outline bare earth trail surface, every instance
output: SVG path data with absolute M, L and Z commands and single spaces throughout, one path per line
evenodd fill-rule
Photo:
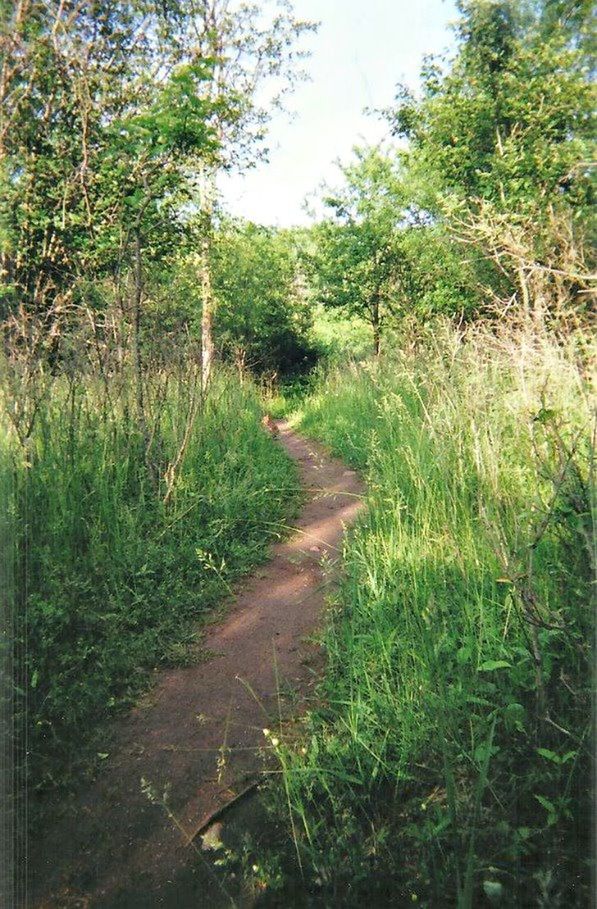
M 209 867 L 201 838 L 194 835 L 210 816 L 253 785 L 264 768 L 264 728 L 276 729 L 281 704 L 284 714 L 299 712 L 312 686 L 320 660 L 318 647 L 307 639 L 318 627 L 345 527 L 353 521 L 362 505 L 363 486 L 356 473 L 280 423 L 280 442 L 297 463 L 307 498 L 290 539 L 273 547 L 270 560 L 240 584 L 223 622 L 208 628 L 204 643 L 209 658 L 199 664 L 160 672 L 148 697 L 118 722 L 109 755 L 96 780 L 76 800 L 65 817 L 59 818 L 31 845 L 29 907 L 145 907 L 217 907 L 231 904 Z M 218 819 L 217 832 L 228 824 L 250 825 L 251 799 L 241 799 Z M 159 798 L 152 802 L 142 790 L 142 777 Z M 170 817 L 161 800 L 165 789 Z

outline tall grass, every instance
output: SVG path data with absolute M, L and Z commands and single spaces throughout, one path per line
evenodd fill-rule
M 30 792 L 69 780 L 95 727 L 140 691 L 154 665 L 189 658 L 189 647 L 197 638 L 197 620 L 207 616 L 229 591 L 232 579 L 262 558 L 273 535 L 297 500 L 297 480 L 293 464 L 260 428 L 260 402 L 252 385 L 222 373 L 215 381 L 205 405 L 194 409 L 191 374 L 163 369 L 145 378 L 145 416 L 139 421 L 134 383 L 125 375 L 108 379 L 84 374 L 53 376 L 43 371 L 29 380 L 28 399 L 6 396 L 1 418 L 3 435 L 2 485 L 11 480 L 11 508 L 15 519 L 16 647 L 20 654 L 20 709 L 27 712 Z M 28 433 L 18 433 L 15 413 Z
M 577 352 L 535 335 L 499 339 L 485 332 L 465 339 L 451 329 L 438 328 L 408 352 L 385 362 L 329 371 L 303 407 L 301 427 L 366 474 L 369 490 L 368 511 L 345 544 L 345 580 L 323 636 L 329 660 L 319 706 L 308 715 L 299 747 L 281 746 L 280 753 L 298 851 L 311 900 L 324 904 L 356 905 L 367 899 L 377 905 L 477 906 L 488 904 L 561 907 L 587 904 L 591 798 L 589 790 L 592 652 L 590 487 L 592 471 L 592 418 L 586 378 L 577 365 Z

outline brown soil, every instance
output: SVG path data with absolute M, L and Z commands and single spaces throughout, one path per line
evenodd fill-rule
M 204 640 L 206 659 L 195 665 L 160 672 L 149 695 L 117 724 L 109 755 L 92 785 L 77 795 L 66 816 L 59 817 L 30 847 L 29 907 L 45 907 L 215 907 L 234 903 L 225 893 L 210 862 L 207 844 L 227 825 L 246 828 L 264 823 L 253 798 L 240 799 L 211 826 L 208 838 L 193 836 L 210 816 L 259 779 L 268 761 L 264 728 L 275 729 L 282 716 L 298 713 L 307 701 L 321 659 L 318 646 L 306 638 L 318 628 L 345 525 L 353 521 L 361 507 L 362 484 L 356 474 L 280 422 L 278 439 L 298 465 L 308 498 L 290 539 L 273 547 L 268 563 L 240 583 L 223 623 L 209 627 Z M 141 789 L 144 778 L 158 797 L 154 802 Z M 241 886 L 233 899 L 244 903 Z M 167 789 L 167 811 L 162 800 Z

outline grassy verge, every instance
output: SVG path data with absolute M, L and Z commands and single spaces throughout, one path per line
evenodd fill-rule
M 593 428 L 585 376 L 580 373 L 578 352 L 534 335 L 501 340 L 485 333 L 465 340 L 446 328 L 392 361 L 331 370 L 304 404 L 301 427 L 367 475 L 370 508 L 345 544 L 345 580 L 324 635 L 329 667 L 320 692 L 322 705 L 307 716 L 298 743 L 278 745 L 294 844 L 303 875 L 297 877 L 281 855 L 264 859 L 270 871 L 264 904 L 294 900 L 325 905 L 407 905 L 472 907 L 485 905 L 563 907 L 588 905 L 592 803 L 590 790 L 593 615 L 590 596 L 592 561 L 591 485 Z
M 149 671 L 158 664 L 197 658 L 197 624 L 229 593 L 231 580 L 261 560 L 299 498 L 295 467 L 260 427 L 260 399 L 250 384 L 239 386 L 237 377 L 218 376 L 207 402 L 190 421 L 189 376 L 164 372 L 147 378 L 144 427 L 134 417 L 136 401 L 132 384 L 42 377 L 36 397 L 40 402 L 30 434 L 21 444 L 4 412 L 3 469 L 12 480 L 10 508 L 13 516 L 16 589 L 15 615 L 19 705 L 27 716 L 30 793 L 69 782 L 79 772 L 81 760 L 93 746 L 93 731 L 148 683 Z

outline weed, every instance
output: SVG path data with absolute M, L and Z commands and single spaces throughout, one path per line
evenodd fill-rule
M 284 453 L 260 428 L 261 409 L 257 393 L 248 381 L 240 388 L 235 378 L 221 373 L 194 420 L 185 375 L 163 371 L 147 376 L 145 436 L 135 418 L 134 386 L 119 375 L 103 383 L 90 376 L 75 380 L 63 375 L 43 378 L 43 404 L 28 423 L 26 439 L 15 432 L 6 414 L 17 412 L 8 392 L 2 403 L 3 454 L 1 483 L 9 492 L 16 589 L 14 639 L 20 674 L 19 712 L 27 717 L 28 771 L 31 793 L 74 780 L 95 730 L 121 706 L 131 702 L 148 683 L 151 669 L 163 662 L 195 660 L 197 626 L 230 591 L 233 579 L 261 560 L 299 498 L 295 469 Z
M 591 796 L 589 791 L 592 616 L 590 605 L 592 426 L 586 383 L 578 371 L 575 351 L 537 334 L 501 338 L 482 331 L 464 338 L 452 329 L 436 327 L 435 333 L 391 360 L 331 370 L 303 405 L 301 427 L 368 476 L 369 510 L 348 537 L 344 555 L 345 579 L 324 636 L 329 666 L 320 693 L 322 705 L 307 716 L 299 745 L 281 743 L 278 749 L 291 821 L 290 834 L 305 876 L 300 889 L 322 904 L 357 905 L 364 899 L 380 905 L 475 906 L 486 900 L 512 905 L 584 905 L 588 902 Z M 289 892 L 298 884 L 288 873 Z

